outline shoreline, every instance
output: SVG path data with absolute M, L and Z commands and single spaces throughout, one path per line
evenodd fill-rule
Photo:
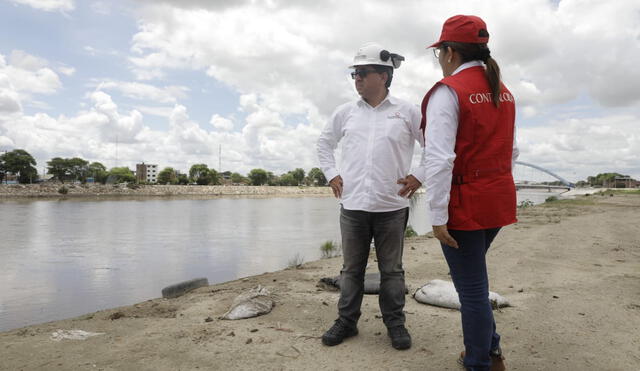
M 284 186 L 234 186 L 220 185 L 210 186 L 188 185 L 132 185 L 128 186 L 116 184 L 111 185 L 93 184 L 64 184 L 58 183 L 52 184 L 42 183 L 40 184 L 0 184 L 0 200 L 23 199 L 100 198 L 137 197 L 143 198 L 160 197 L 199 197 L 208 198 L 238 196 L 242 197 L 247 196 L 289 197 L 308 196 L 334 196 L 330 187 Z M 58 191 L 64 186 L 67 190 L 67 194 L 63 194 Z
M 312 186 L 244 186 L 222 185 L 203 186 L 195 185 L 128 185 L 114 184 L 109 185 L 95 184 L 41 183 L 39 184 L 0 184 L 0 201 L 13 200 L 24 200 L 79 199 L 105 199 L 158 198 L 184 198 L 207 199 L 225 197 L 254 197 L 258 198 L 267 197 L 334 197 L 331 188 L 327 186 L 322 187 Z M 571 190 L 560 194 L 560 198 L 570 198 L 612 190 L 607 188 L 575 188 Z M 614 192 L 634 191 L 638 189 L 613 189 Z M 67 193 L 63 194 L 58 191 L 63 186 L 67 188 Z M 424 193 L 424 189 L 420 189 L 418 193 Z
M 409 293 L 406 297 L 407 326 L 413 337 L 413 348 L 402 353 L 392 349 L 380 318 L 376 295 L 365 295 L 358 335 L 335 347 L 324 347 L 318 339 L 336 317 L 337 292 L 318 287 L 319 278 L 335 276 L 342 265 L 340 257 L 304 263 L 300 269 L 286 269 L 204 287 L 174 299 L 158 298 L 132 305 L 104 310 L 73 318 L 20 328 L 0 333 L 0 370 L 94 369 L 101 370 L 139 369 L 144 370 L 209 369 L 213 366 L 228 369 L 409 369 L 457 370 L 456 358 L 462 348 L 459 311 L 418 304 L 410 295 L 430 279 L 448 279 L 446 266 L 437 241 L 426 236 L 406 240 L 404 262 Z M 515 370 L 553 369 L 590 369 L 625 370 L 640 362 L 640 292 L 638 288 L 640 275 L 640 194 L 578 196 L 575 200 L 556 201 L 518 210 L 519 223 L 502 229 L 487 255 L 491 289 L 510 299 L 512 306 L 494 312 L 508 368 Z M 271 313 L 250 319 L 231 321 L 219 319 L 237 295 L 259 285 L 267 287 L 273 294 L 276 304 Z M 103 333 L 85 340 L 52 341 L 52 334 L 59 329 Z M 375 268 L 375 255 L 370 255 L 370 267 Z

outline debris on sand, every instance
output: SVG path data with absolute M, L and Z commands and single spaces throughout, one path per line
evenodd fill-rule
M 125 317 L 125 314 L 123 312 L 119 311 L 112 313 L 109 317 L 110 320 L 116 320 Z
M 59 341 L 67 339 L 68 340 L 86 340 L 87 338 L 104 334 L 105 333 L 97 333 L 89 332 L 81 330 L 73 329 L 75 330 L 63 330 L 59 329 L 51 334 L 51 340 L 55 341 Z
M 223 319 L 234 320 L 254 317 L 269 313 L 272 309 L 274 305 L 270 292 L 265 288 L 259 285 L 247 292 L 241 294 L 235 298 L 230 309 L 221 318 Z

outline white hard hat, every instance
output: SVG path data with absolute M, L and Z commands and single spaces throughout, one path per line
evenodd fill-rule
M 404 58 L 403 56 L 397 54 L 391 53 L 384 49 L 379 44 L 372 42 L 368 42 L 359 48 L 354 58 L 354 63 L 349 67 L 354 68 L 361 65 L 378 65 L 387 66 L 395 68 L 399 67 Z

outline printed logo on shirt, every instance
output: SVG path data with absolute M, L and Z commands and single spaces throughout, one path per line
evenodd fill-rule
M 492 93 L 474 93 L 469 95 L 469 101 L 471 104 L 492 103 Z M 500 103 L 505 101 L 514 102 L 514 97 L 508 92 L 502 92 L 499 96 Z
M 404 119 L 404 116 L 398 111 L 396 111 L 396 112 L 387 116 L 388 119 Z

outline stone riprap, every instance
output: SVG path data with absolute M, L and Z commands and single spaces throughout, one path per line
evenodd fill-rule
M 331 187 L 263 186 L 228 186 L 222 185 L 210 186 L 188 185 L 137 185 L 113 184 L 109 185 L 95 184 L 75 184 L 44 183 L 40 184 L 0 184 L 0 198 L 6 198 L 73 197 L 127 196 L 201 196 L 205 197 L 216 196 L 332 196 Z

